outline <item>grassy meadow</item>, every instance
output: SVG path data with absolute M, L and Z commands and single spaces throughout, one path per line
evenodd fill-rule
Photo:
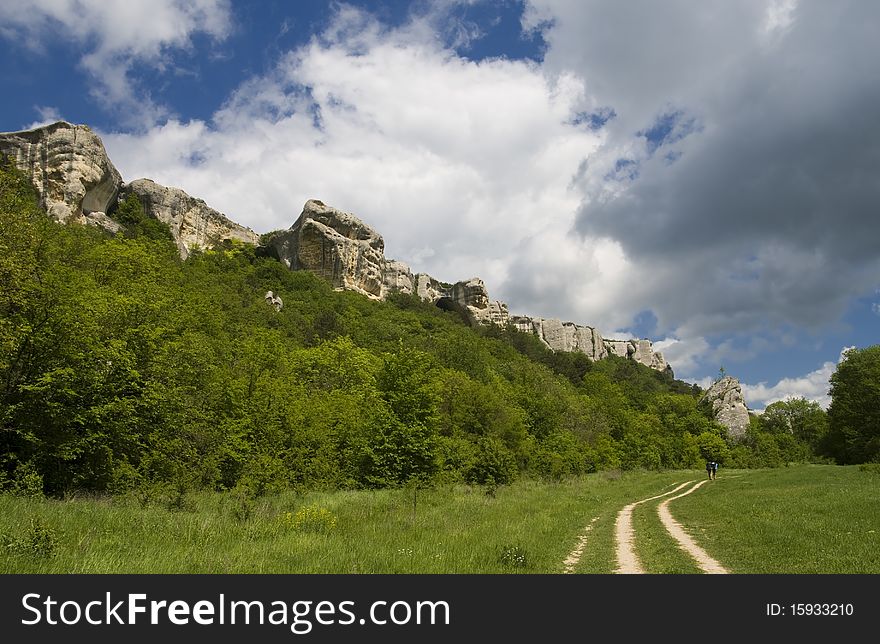
M 880 573 L 880 469 L 877 465 L 840 467 L 836 466 L 801 465 L 792 467 L 751 471 L 720 471 L 718 479 L 695 493 L 673 502 L 670 507 L 676 519 L 690 530 L 702 547 L 734 573 Z
M 668 490 L 675 484 L 705 476 L 698 471 L 599 473 L 556 484 L 522 481 L 498 488 L 493 497 L 480 487 L 450 486 L 418 491 L 414 508 L 412 489 L 292 493 L 251 499 L 232 493 L 200 493 L 187 497 L 177 508 L 157 500 L 129 497 L 46 500 L 0 495 L 0 571 L 7 573 L 560 573 L 584 526 L 597 517 L 576 573 L 608 573 L 614 571 L 614 523 L 617 512 L 629 502 Z M 735 573 L 792 572 L 845 573 L 880 572 L 876 530 L 880 527 L 880 474 L 855 467 L 800 466 L 771 470 L 726 470 L 717 481 L 671 504 L 672 513 L 710 553 Z M 661 527 L 655 511 L 659 500 L 639 506 L 634 515 L 637 550 L 647 571 L 655 573 L 694 573 L 698 570 Z

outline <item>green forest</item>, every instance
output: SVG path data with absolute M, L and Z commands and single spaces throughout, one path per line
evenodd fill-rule
M 612 358 L 593 363 L 580 353 L 552 353 L 533 336 L 507 328 L 470 326 L 458 315 L 400 293 L 383 303 L 334 289 L 310 273 L 290 271 L 264 248 L 225 243 L 181 261 L 166 226 L 145 216 L 137 199 L 125 200 L 112 215 L 125 229 L 114 237 L 94 227 L 56 223 L 41 210 L 29 179 L 5 163 L 0 181 L 0 488 L 17 494 L 61 497 L 82 492 L 115 494 L 138 490 L 178 500 L 195 490 L 241 490 L 254 496 L 284 491 L 424 486 L 460 482 L 485 486 L 489 492 L 518 478 L 556 480 L 601 470 L 694 468 L 713 457 L 728 467 L 773 467 L 795 462 L 866 462 L 880 459 L 880 346 L 853 351 L 832 379 L 833 403 L 828 413 L 805 399 L 775 403 L 753 421 L 745 440 L 733 444 L 699 401 L 702 390 L 626 359 Z M 284 298 L 279 312 L 263 299 L 269 289 Z

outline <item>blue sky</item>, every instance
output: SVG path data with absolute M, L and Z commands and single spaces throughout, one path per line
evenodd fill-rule
M 608 337 L 648 336 L 662 348 L 680 377 L 705 384 L 721 367 L 742 380 L 749 405 L 757 409 L 790 394 L 826 401 L 827 381 L 843 348 L 880 342 L 880 60 L 880 8 L 873 3 L 783 0 L 703 1 L 442 0 L 434 2 L 291 2 L 35 0 L 29 4 L 0 0 L 0 54 L 3 58 L 0 130 L 15 130 L 61 118 L 96 128 L 126 181 L 145 176 L 187 191 L 259 232 L 290 226 L 312 196 L 358 215 L 386 236 L 386 254 L 450 282 L 476 275 L 515 313 L 556 317 L 596 326 Z

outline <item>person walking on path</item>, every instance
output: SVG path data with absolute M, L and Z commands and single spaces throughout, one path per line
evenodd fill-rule
M 719 466 L 719 465 L 718 461 L 713 461 L 712 464 L 713 466 L 711 478 L 714 479 L 712 480 L 717 479 L 717 474 Z
M 715 470 L 715 465 L 714 461 L 709 460 L 706 464 L 706 470 L 710 481 L 713 477 L 713 474 Z

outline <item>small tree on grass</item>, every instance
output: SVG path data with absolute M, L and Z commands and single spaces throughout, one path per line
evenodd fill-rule
M 510 483 L 516 477 L 517 465 L 514 456 L 502 441 L 494 437 L 488 436 L 479 438 L 476 460 L 466 474 L 467 482 L 485 485 L 491 489 L 497 486 Z

